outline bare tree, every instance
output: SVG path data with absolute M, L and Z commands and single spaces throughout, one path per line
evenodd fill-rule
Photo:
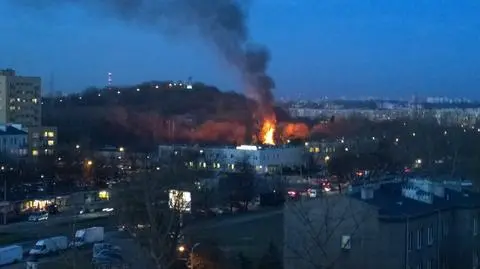
M 359 240 L 355 240 L 356 236 L 362 233 L 363 225 L 368 218 L 368 209 L 347 196 L 340 194 L 326 194 L 317 199 L 307 200 L 293 201 L 286 203 L 284 214 L 284 268 L 290 268 L 303 269 L 309 268 L 316 269 L 337 268 L 342 262 L 342 255 L 349 250 L 352 244 L 358 244 Z M 359 265 L 359 268 L 367 268 Z
M 115 195 L 116 210 L 119 223 L 134 239 L 142 248 L 144 252 L 151 260 L 155 267 L 161 269 L 172 268 L 178 256 L 178 247 L 182 240 L 183 217 L 185 212 L 191 209 L 191 192 L 195 178 L 195 174 L 186 168 L 184 163 L 178 161 L 155 172 L 147 171 L 139 173 L 132 181 L 121 188 Z

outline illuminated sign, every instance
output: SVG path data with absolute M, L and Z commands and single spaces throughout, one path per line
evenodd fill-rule
M 257 150 L 257 146 L 251 145 L 240 145 L 242 146 L 237 146 L 236 149 L 239 150 L 250 150 L 254 151 Z
M 191 210 L 191 193 L 186 191 L 170 190 L 169 193 L 169 208 L 183 212 L 190 212 Z

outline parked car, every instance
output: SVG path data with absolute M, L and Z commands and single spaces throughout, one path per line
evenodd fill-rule
M 30 221 L 39 222 L 37 221 L 47 220 L 49 216 L 49 213 L 44 211 L 40 211 L 42 212 L 36 212 L 31 214 L 28 219 Z

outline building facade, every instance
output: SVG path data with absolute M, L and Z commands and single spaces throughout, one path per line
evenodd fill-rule
M 195 159 L 190 161 L 190 166 L 197 166 L 201 168 L 218 170 L 223 171 L 236 171 L 236 166 L 240 163 L 247 163 L 253 167 L 259 173 L 266 173 L 275 171 L 283 167 L 295 168 L 306 165 L 306 152 L 304 146 L 291 146 L 287 145 L 277 146 L 261 146 L 249 145 L 216 147 L 186 146 L 160 145 L 158 153 L 159 158 L 164 160 L 169 158 L 173 155 L 186 155 L 188 154 Z
M 315 200 L 287 205 L 284 214 L 285 229 L 284 234 L 284 261 L 286 269 L 321 268 L 415 268 L 429 269 L 434 268 L 478 268 L 480 239 L 479 234 L 480 208 L 480 196 L 476 193 L 443 185 L 426 180 L 412 180 L 366 185 L 353 188 L 346 194 L 324 195 Z
M 27 127 L 41 126 L 41 77 L 36 77 L 18 76 L 14 70 L 8 69 L 4 70 L 0 70 L 0 123 L 4 124 L 9 123 L 17 123 Z
M 0 125 L 0 153 L 8 157 L 23 157 L 27 155 L 27 150 L 28 146 L 27 144 L 28 136 L 27 132 L 23 130 L 21 125 L 11 124 L 13 125 Z
M 33 157 L 42 156 L 49 156 L 54 154 L 56 149 L 57 141 L 57 127 L 39 126 L 34 127 L 27 127 L 28 135 L 28 154 Z

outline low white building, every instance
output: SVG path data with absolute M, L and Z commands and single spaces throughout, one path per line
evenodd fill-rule
M 21 125 L 17 124 L 7 124 L 5 125 L 0 125 L 0 153 L 10 156 L 16 157 L 23 156 L 27 155 L 27 151 L 28 145 L 27 146 L 28 133 L 24 130 L 23 130 Z
M 293 168 L 305 165 L 305 147 L 285 146 L 267 146 L 267 147 L 251 145 L 242 145 L 237 147 L 211 148 L 203 149 L 204 160 L 207 164 L 211 163 L 214 167 L 226 169 L 235 170 L 235 165 L 242 163 L 247 163 L 256 169 L 258 173 L 263 173 L 275 170 L 281 167 L 288 167 Z
M 239 163 L 247 163 L 254 167 L 258 173 L 264 173 L 273 171 L 282 167 L 297 168 L 305 165 L 306 161 L 306 148 L 302 146 L 292 146 L 288 145 L 274 146 L 261 146 L 249 145 L 216 147 L 184 146 L 172 146 L 161 145 L 159 148 L 159 157 L 162 159 L 173 154 L 181 154 L 186 151 L 195 151 L 198 155 L 198 164 L 194 164 L 191 160 L 190 165 L 197 165 L 202 168 L 226 171 L 234 171 Z

